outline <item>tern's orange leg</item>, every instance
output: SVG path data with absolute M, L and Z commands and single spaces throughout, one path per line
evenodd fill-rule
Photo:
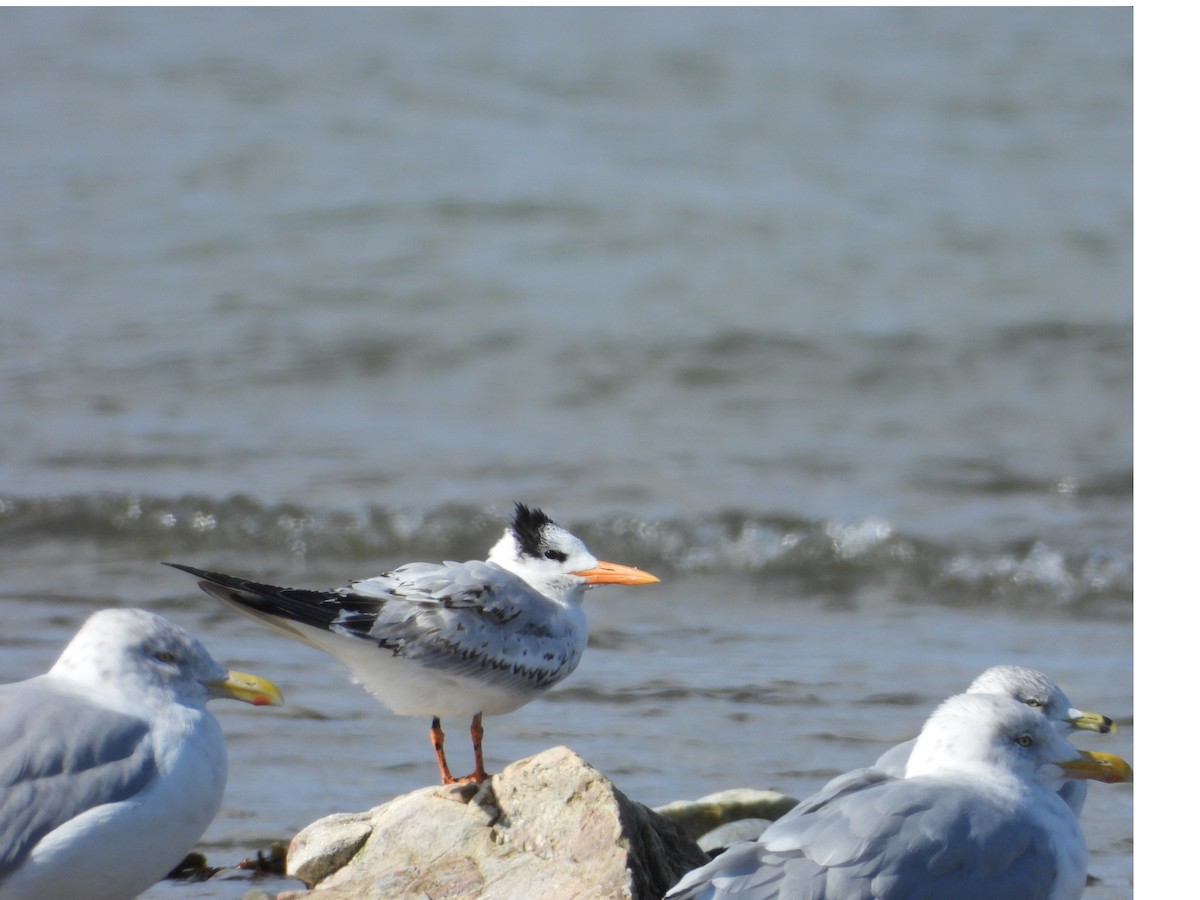
M 439 772 L 443 784 L 450 784 L 456 782 L 449 770 L 444 753 L 444 737 L 439 718 L 435 716 L 432 720 L 430 732 L 430 738 L 436 755 Z
M 483 735 L 482 718 L 481 711 L 473 716 L 470 728 L 470 732 L 473 744 L 475 760 L 475 771 L 464 780 L 480 783 L 490 777 L 484 770 L 482 744 Z
M 482 713 L 477 713 L 472 719 L 470 730 L 473 744 L 476 766 L 471 775 L 455 778 L 450 773 L 444 752 L 444 734 L 438 717 L 434 717 L 431 724 L 430 737 L 436 755 L 439 772 L 443 784 L 468 783 L 466 782 L 480 783 L 491 777 L 484 771 L 482 748 L 483 729 L 482 724 Z

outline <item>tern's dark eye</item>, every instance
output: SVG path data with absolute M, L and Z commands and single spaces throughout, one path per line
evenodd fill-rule
M 564 562 L 567 558 L 567 554 L 561 551 L 551 549 L 545 551 L 543 555 L 547 559 L 559 562 Z
M 1034 742 L 1032 737 L 1026 733 L 1017 738 L 1016 743 L 1020 746 L 1026 748 L 1032 746 Z
M 155 653 L 154 656 L 156 660 L 166 663 L 174 663 L 178 660 L 175 654 L 166 650 L 160 650 Z

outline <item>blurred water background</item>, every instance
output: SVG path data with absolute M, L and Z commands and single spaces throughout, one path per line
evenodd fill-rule
M 433 9 L 3 9 L 0 27 L 0 681 L 43 672 L 89 612 L 112 604 L 150 607 L 196 632 L 218 658 L 277 681 L 289 700 L 281 711 L 215 705 L 231 741 L 231 776 L 223 811 L 204 839 L 211 861 L 225 866 L 331 812 L 363 809 L 434 780 L 425 720 L 395 718 L 348 681 L 335 661 L 228 614 L 160 560 L 172 560 L 299 586 L 328 587 L 409 561 L 482 557 L 517 499 L 544 507 L 603 557 L 655 571 L 661 586 L 589 593 L 592 645 L 574 676 L 544 699 L 487 725 L 490 767 L 565 743 L 651 806 L 744 785 L 803 795 L 917 731 L 932 706 L 996 662 L 1027 664 L 1052 674 L 1078 706 L 1115 716 L 1122 733 L 1079 744 L 1133 756 L 1132 181 L 1132 12 L 1128 9 Z M 1095 786 L 1085 813 L 1095 899 L 1132 897 L 1132 788 Z M 243 884 L 158 886 L 148 896 L 240 896 Z M 447 723 L 451 766 L 469 767 L 465 723 Z

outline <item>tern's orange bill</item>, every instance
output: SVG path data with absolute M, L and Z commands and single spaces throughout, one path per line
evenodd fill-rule
M 593 568 L 571 573 L 583 578 L 590 584 L 615 584 L 636 585 L 657 583 L 660 579 L 647 572 L 633 567 L 601 561 Z

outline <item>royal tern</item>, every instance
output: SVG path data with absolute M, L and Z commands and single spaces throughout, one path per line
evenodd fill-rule
M 905 777 L 896 778 L 871 767 L 831 783 L 768 827 L 757 840 L 735 844 L 710 863 L 686 875 L 667 895 L 667 900 L 780 900 L 803 897 L 809 900 L 868 900 L 881 897 L 921 897 L 927 900 L 1076 900 L 1086 885 L 1087 850 L 1078 820 L 1056 792 L 1064 778 L 1131 782 L 1133 770 L 1119 757 L 1077 751 L 1040 712 L 1008 697 L 991 694 L 963 694 L 946 700 L 927 721 L 913 749 Z
M 602 584 L 642 585 L 659 579 L 636 568 L 599 561 L 580 540 L 537 509 L 517 503 L 513 518 L 486 561 L 416 563 L 330 591 L 283 588 L 176 564 L 170 564 L 199 578 L 202 589 L 244 614 L 298 640 L 332 654 L 349 668 L 353 677 L 397 715 L 432 716 L 430 733 L 443 783 L 484 780 L 481 717 L 515 711 L 574 671 L 586 646 L 588 630 L 582 602 L 585 589 Z M 476 767 L 471 775 L 455 780 L 446 764 L 440 719 L 444 716 L 470 716 Z
M 1107 734 L 1118 729 L 1112 719 L 1104 715 L 1076 710 L 1059 686 L 1043 672 L 1020 666 L 1002 665 L 988 668 L 967 687 L 967 694 L 983 693 L 1009 696 L 1041 712 L 1064 737 L 1077 729 Z M 879 757 L 873 767 L 898 777 L 903 775 L 916 739 L 895 746 Z M 1076 815 L 1080 814 L 1087 796 L 1088 786 L 1086 780 L 1068 780 L 1058 792 Z
M 219 725 L 204 704 L 213 697 L 227 697 L 258 705 L 279 705 L 283 697 L 269 681 L 220 667 L 200 643 L 181 628 L 149 612 L 136 609 L 109 609 L 92 614 L 46 674 L 0 687 L 0 898 L 71 898 L 75 900 L 127 900 L 162 878 L 190 852 L 218 811 L 226 782 L 226 744 Z

